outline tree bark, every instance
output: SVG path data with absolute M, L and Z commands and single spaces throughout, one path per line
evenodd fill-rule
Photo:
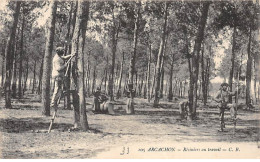
M 85 94 L 84 73 L 84 50 L 86 31 L 89 13 L 89 1 L 79 1 L 75 28 L 73 36 L 72 45 L 72 53 L 77 53 L 77 61 L 74 57 L 73 62 L 73 63 L 77 65 L 77 75 L 75 83 L 76 83 L 77 87 L 77 94 L 79 97 L 79 103 L 78 101 L 79 109 L 79 117 L 80 118 L 76 117 L 74 119 L 79 119 L 80 123 L 78 123 L 79 121 L 75 120 L 74 125 L 76 128 L 80 124 L 81 130 L 85 131 L 89 129 L 86 112 L 85 98 Z
M 190 80 L 189 100 L 189 109 L 190 113 L 188 113 L 188 119 L 191 120 L 195 118 L 196 116 L 197 97 L 197 90 L 198 86 L 197 81 L 198 81 L 199 63 L 199 54 L 201 49 L 201 45 L 204 37 L 204 29 L 206 25 L 207 15 L 208 17 L 208 11 L 210 3 L 208 2 L 202 2 L 203 4 L 202 13 L 200 19 L 198 28 L 195 40 L 193 55 L 192 62 L 192 72 Z
M 6 45 L 5 54 L 5 61 L 6 65 L 5 68 L 6 72 L 5 79 L 5 108 L 12 108 L 11 101 L 11 89 L 10 85 L 11 83 L 12 73 L 13 57 L 12 50 L 14 46 L 13 44 L 16 33 L 17 23 L 18 25 L 18 19 L 20 11 L 21 1 L 17 1 L 16 4 L 15 11 L 13 15 L 13 22 L 11 28 L 9 37 Z
M 51 11 L 50 21 L 48 25 L 47 39 L 45 49 L 44 61 L 43 68 L 42 88 L 42 102 L 43 106 L 42 110 L 42 114 L 46 116 L 50 116 L 50 83 L 51 69 L 52 55 L 53 45 L 55 30 L 56 15 L 57 5 L 58 2 L 56 1 L 51 1 L 50 5 Z
M 158 56 L 157 60 L 156 73 L 157 71 L 155 82 L 155 97 L 153 106 L 156 107 L 158 106 L 160 97 L 160 85 L 161 73 L 162 65 L 164 46 L 166 39 L 166 30 L 167 26 L 168 12 L 168 2 L 165 2 L 164 15 L 164 23 L 163 27 L 161 41 Z

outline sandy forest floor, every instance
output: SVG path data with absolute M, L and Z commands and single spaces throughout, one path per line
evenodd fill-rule
M 47 130 L 50 122 L 50 117 L 45 117 L 41 115 L 41 105 L 31 94 L 22 100 L 13 100 L 13 109 L 3 109 L 4 101 L 0 100 L 0 142 L 2 158 L 95 158 L 99 158 L 105 153 L 110 151 L 114 148 L 135 144 L 147 143 L 154 144 L 166 143 L 213 142 L 229 142 L 233 143 L 240 142 L 250 142 L 254 143 L 258 140 L 259 124 L 259 108 L 252 110 L 247 110 L 239 109 L 238 114 L 238 121 L 235 135 L 233 135 L 233 128 L 228 111 L 225 115 L 226 123 L 226 132 L 218 132 L 219 124 L 217 108 L 198 108 L 198 118 L 191 123 L 186 120 L 181 120 L 178 111 L 178 102 L 171 102 L 162 101 L 160 108 L 153 108 L 151 103 L 147 103 L 144 99 L 136 99 L 135 108 L 135 115 L 125 115 L 125 105 L 116 105 L 115 108 L 116 115 L 94 114 L 91 111 L 91 105 L 87 105 L 87 115 L 90 128 L 89 132 L 67 132 L 72 125 L 73 121 L 73 111 L 69 110 L 59 110 L 58 115 L 53 126 L 53 131 L 49 134 L 40 131 Z M 113 158 L 120 156 L 120 152 L 115 151 L 111 156 Z M 91 103 L 90 97 L 86 102 Z M 125 102 L 125 100 L 120 100 L 120 102 Z

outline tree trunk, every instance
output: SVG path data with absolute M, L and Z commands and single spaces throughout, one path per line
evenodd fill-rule
M 51 71 L 52 57 L 53 44 L 55 31 L 56 14 L 57 6 L 58 1 L 51 1 L 50 5 L 51 11 L 50 21 L 48 25 L 47 39 L 45 49 L 44 61 L 43 68 L 42 88 L 42 103 L 43 105 L 42 114 L 46 116 L 50 116 L 50 81 Z
M 161 76 L 160 91 L 160 98 L 163 98 L 163 94 L 164 84 L 164 65 L 165 57 L 166 53 L 165 55 L 166 51 L 166 48 L 168 37 L 167 33 L 166 36 L 163 50 L 163 54 L 161 68 Z
M 40 70 L 39 80 L 38 83 L 37 94 L 41 94 L 42 84 L 42 80 L 43 70 L 43 66 L 44 58 L 42 58 Z
M 94 65 L 93 74 L 92 87 L 92 93 L 93 95 L 95 91 L 96 81 L 96 65 Z
M 190 112 L 188 115 L 188 119 L 190 120 L 195 118 L 196 116 L 197 97 L 197 90 L 198 86 L 197 81 L 198 81 L 199 63 L 199 55 L 201 48 L 201 44 L 203 40 L 204 36 L 204 29 L 206 25 L 207 15 L 208 17 L 208 11 L 210 3 L 208 2 L 202 2 L 203 4 L 202 12 L 199 23 L 197 34 L 195 40 L 193 55 L 192 62 L 192 72 L 190 80 L 189 100 L 189 106 Z
M 14 48 L 13 42 L 15 37 L 18 20 L 19 15 L 20 11 L 20 9 L 21 1 L 17 1 L 16 4 L 15 11 L 13 15 L 13 21 L 10 32 L 10 35 L 7 42 L 5 53 L 5 61 L 6 65 L 5 70 L 6 68 L 5 83 L 5 108 L 12 108 L 11 101 L 11 91 L 10 87 L 12 75 L 12 71 L 13 59 L 12 49 Z
M 88 53 L 87 58 L 88 56 L 87 61 L 87 69 L 85 70 L 87 70 L 86 74 L 87 74 L 86 78 L 86 82 L 87 96 L 90 96 L 90 58 L 89 60 L 91 51 L 89 49 Z
M 162 67 L 161 72 L 161 77 L 160 90 L 160 98 L 163 98 L 163 94 L 164 84 L 164 67 Z
M 2 66 L 1 70 L 2 68 L 1 79 L 1 87 L 5 86 L 4 85 L 5 75 L 5 47 L 6 45 L 5 40 L 2 47 Z
M 120 68 L 120 73 L 118 86 L 117 95 L 117 99 L 119 99 L 121 97 L 122 93 L 121 86 L 122 82 L 123 72 L 124 58 L 124 51 L 122 55 L 122 60 Z
M 107 95 L 108 93 L 107 84 L 108 76 L 107 78 L 108 74 L 108 67 L 109 69 L 108 64 L 108 53 L 106 59 L 106 64 L 105 75 L 104 88 Z
M 24 34 L 23 36 L 24 30 L 25 20 L 24 11 L 23 13 L 22 26 L 21 30 L 21 34 L 20 49 L 19 64 L 19 74 L 18 89 L 18 97 L 21 98 L 22 98 L 22 79 L 23 65 L 22 67 L 23 61 L 23 44 Z
M 74 125 L 77 128 L 79 123 L 78 119 L 80 120 L 80 125 L 82 130 L 85 131 L 89 129 L 86 112 L 85 97 L 84 70 L 84 50 L 86 31 L 89 13 L 89 1 L 79 1 L 75 28 L 73 36 L 72 45 L 72 53 L 77 53 L 77 61 L 74 57 L 73 61 L 77 66 L 77 74 L 78 74 L 75 82 L 77 86 L 77 95 L 79 98 L 79 103 L 78 101 L 79 108 L 79 112 L 80 116 L 78 117 L 76 115 Z
M 146 82 L 148 77 L 148 71 L 145 76 L 145 80 L 144 81 L 142 91 L 144 100 L 145 99 L 147 99 L 147 87 L 148 83 Z
M 37 61 L 35 59 L 34 64 L 33 76 L 33 80 L 32 85 L 33 83 L 32 88 L 32 93 L 36 92 L 35 91 L 36 77 L 36 65 Z
M 139 94 L 137 93 L 138 91 L 138 79 L 139 79 L 138 75 L 138 71 L 136 71 L 135 74 L 135 87 L 134 85 L 136 94 L 137 95 Z
M 185 94 L 186 90 L 186 87 L 187 83 L 185 78 L 184 82 L 183 91 L 183 96 L 185 99 L 186 95 L 185 96 L 186 92 Z
M 120 25 L 116 26 L 116 24 L 114 16 L 114 12 L 117 12 L 115 11 L 114 11 L 114 7 L 113 5 L 112 18 L 114 26 L 112 30 L 113 30 L 112 35 L 112 61 L 111 72 L 111 76 L 109 80 L 109 91 L 110 101 L 113 101 L 114 99 L 114 90 L 113 92 L 114 86 L 114 74 L 115 62 L 115 58 L 118 38 L 119 31 Z
M 202 93 L 203 99 L 202 97 L 204 105 L 206 105 L 207 101 L 207 97 L 206 93 L 207 95 L 206 86 L 206 77 L 207 73 L 204 71 L 207 71 L 207 69 L 205 69 L 204 62 L 204 46 L 202 47 L 201 58 L 201 62 L 200 60 L 201 64 L 201 77 L 202 89 Z
M 172 86 L 173 78 L 173 74 L 174 60 L 174 54 L 172 54 L 172 59 L 170 71 L 169 84 L 168 99 L 168 100 L 170 103 L 173 99 L 173 84 Z
M 140 9 L 141 3 L 139 2 L 137 2 L 135 8 L 135 21 L 134 34 L 133 51 L 132 56 L 130 62 L 129 73 L 129 77 L 128 86 L 130 94 L 130 98 L 128 103 L 127 110 L 126 109 L 127 114 L 134 114 L 134 104 L 133 106 L 134 100 L 134 84 L 133 86 L 134 73 L 138 73 L 137 72 L 135 68 L 136 61 L 136 56 L 138 36 L 138 32 L 140 24 L 139 25 L 140 13 Z
M 210 64 L 211 54 L 211 47 L 209 53 L 210 54 L 208 58 L 207 59 L 207 63 L 206 74 L 205 85 L 206 83 L 204 100 L 205 98 L 204 102 L 207 103 L 207 101 L 209 94 L 209 87 L 210 79 L 209 81 L 210 77 L 210 68 L 211 64 L 210 66 L 211 62 Z
M 142 81 L 139 81 L 138 89 L 139 87 L 138 91 L 139 89 L 138 95 L 139 93 L 139 97 L 142 97 L 142 93 L 143 83 L 145 76 L 144 71 L 141 78 L 139 77 L 141 80 Z
M 71 65 L 72 64 L 68 65 L 69 67 L 67 76 L 65 76 L 64 81 L 64 89 L 66 93 L 67 91 L 67 93 L 64 97 L 64 109 L 66 109 L 70 110 L 71 108 L 71 103 L 70 105 L 71 100 L 70 99 L 70 92 L 69 94 L 70 86 L 70 78 L 71 72 L 70 74 L 71 69 Z M 65 47 L 65 55 L 66 55 L 70 54 L 71 50 L 70 46 L 72 45 L 67 43 L 71 42 L 70 41 L 71 36 L 70 35 L 71 31 L 70 28 L 71 30 L 71 25 L 73 9 L 74 8 L 73 6 L 73 2 L 70 2 L 70 8 L 71 6 L 69 13 L 69 19 L 67 25 L 66 42 L 67 40 Z M 72 24 L 75 25 L 75 24 L 76 23 Z
M 146 82 L 147 84 L 147 99 L 149 103 L 151 98 L 150 92 L 151 82 L 150 83 L 151 74 L 150 76 L 151 71 L 150 73 L 151 69 L 151 62 L 152 48 L 151 44 L 149 44 L 149 52 L 148 63 L 147 78 Z
M 231 67 L 230 71 L 229 80 L 230 91 L 232 91 L 232 86 L 234 71 L 235 60 L 235 56 L 236 40 L 236 26 L 234 26 L 233 31 L 232 40 L 233 38 L 232 43 L 232 48 L 231 63 Z M 229 102 L 232 103 L 232 96 L 229 97 Z
M 157 63 L 157 59 L 156 62 L 154 64 L 154 73 L 151 87 L 150 93 L 150 97 L 153 98 L 154 96 L 154 91 L 156 76 L 157 72 L 156 69 Z
M 257 78 L 259 74 L 257 74 L 257 68 L 256 61 L 254 58 L 254 96 L 255 104 L 258 104 L 257 94 L 258 90 L 257 86 L 258 87 L 259 86 Z
M 251 86 L 252 70 L 252 61 L 251 46 L 251 36 L 252 38 L 251 34 L 252 30 L 251 32 L 251 27 L 249 30 L 249 38 L 247 50 L 248 54 L 247 64 L 246 77 L 246 104 L 249 108 L 249 104 L 251 103 L 251 98 L 250 94 Z
M 26 59 L 27 60 L 26 65 L 26 72 L 24 74 L 24 82 L 23 86 L 22 95 L 24 95 L 24 94 L 27 89 L 27 82 L 29 71 L 29 61 L 30 60 Z
M 166 30 L 167 26 L 168 10 L 168 2 L 165 2 L 164 15 L 164 23 L 163 27 L 161 40 L 158 56 L 157 60 L 156 73 L 157 71 L 155 82 L 155 94 L 154 105 L 152 106 L 156 107 L 158 106 L 160 97 L 159 94 L 160 96 L 160 85 L 161 73 L 162 65 L 164 46 L 166 39 Z
M 16 72 L 17 68 L 17 50 L 18 52 L 17 47 L 18 49 L 17 44 L 18 44 L 16 41 L 15 46 L 15 51 L 13 48 L 12 52 L 14 55 L 13 70 L 12 86 L 12 97 L 15 98 L 16 98 L 17 84 L 17 70 Z M 18 36 L 19 34 L 19 29 L 17 34 Z
M 183 87 L 183 83 L 184 82 L 180 81 L 180 98 L 184 97 L 183 96 L 183 90 L 182 92 Z

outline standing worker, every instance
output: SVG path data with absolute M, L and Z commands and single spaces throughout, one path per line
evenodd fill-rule
M 237 112 L 235 105 L 233 103 L 229 103 L 229 96 L 235 96 L 237 92 L 232 92 L 228 90 L 229 85 L 226 83 L 222 83 L 221 86 L 214 99 L 218 104 L 219 109 L 220 125 L 220 131 L 223 131 L 224 127 L 225 129 L 224 115 L 225 109 L 230 110 L 231 119 L 233 120 L 233 121 L 235 125 Z
M 64 52 L 64 48 L 62 47 L 57 47 L 56 49 L 56 53 L 53 59 L 53 63 L 52 78 L 54 81 L 54 90 L 51 102 L 51 107 L 52 107 L 56 110 L 58 105 L 58 101 L 62 94 L 62 86 L 64 77 L 64 73 L 66 68 L 69 64 L 68 64 L 64 62 L 76 55 L 75 54 L 67 55 L 68 56 L 63 56 Z

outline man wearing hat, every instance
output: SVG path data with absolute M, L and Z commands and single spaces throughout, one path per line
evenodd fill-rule
M 67 66 L 67 64 L 65 64 L 65 61 L 74 56 L 75 56 L 75 54 L 67 55 L 68 56 L 63 56 L 64 52 L 64 48 L 62 47 L 57 47 L 56 49 L 56 53 L 53 59 L 52 80 L 53 78 L 54 80 L 54 90 L 51 102 L 51 107 L 53 107 L 56 109 L 58 105 L 58 101 L 62 93 L 62 86 L 64 75 L 65 70 Z
M 229 85 L 226 83 L 222 83 L 221 86 L 214 99 L 218 104 L 219 109 L 220 125 L 221 130 L 219 131 L 223 131 L 223 128 L 225 128 L 224 117 L 224 115 L 225 109 L 230 110 L 230 114 L 233 121 L 235 122 L 236 120 L 236 115 L 237 111 L 234 104 L 228 102 L 229 100 L 229 96 L 233 96 L 236 95 L 236 92 L 232 92 L 228 90 Z

